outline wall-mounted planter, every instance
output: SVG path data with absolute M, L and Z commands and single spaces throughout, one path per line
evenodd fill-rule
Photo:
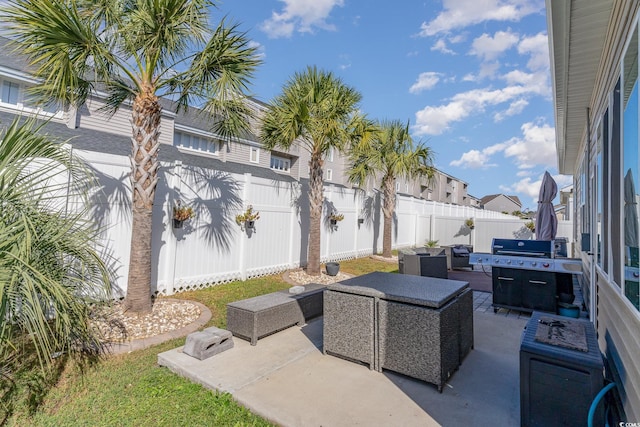
M 248 220 L 246 221 L 245 222 L 245 228 L 248 229 L 254 229 L 255 225 L 255 220 Z
M 182 228 L 183 226 L 183 220 L 179 220 L 174 218 L 173 221 L 173 228 Z
M 330 223 L 332 226 L 336 226 L 337 224 L 337 220 L 333 219 L 330 219 Z
M 363 224 L 364 222 L 364 218 L 358 218 L 358 224 Z

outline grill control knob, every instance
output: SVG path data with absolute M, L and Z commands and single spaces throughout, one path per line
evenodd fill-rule
M 519 265 L 523 265 L 524 263 L 524 261 L 520 260 L 518 262 Z
M 530 264 L 534 267 L 537 266 L 537 262 L 535 261 L 534 261 Z
M 511 260 L 506 260 L 507 265 L 508 264 L 511 264 Z
M 551 265 L 548 263 L 544 263 L 541 265 L 545 268 L 547 268 Z

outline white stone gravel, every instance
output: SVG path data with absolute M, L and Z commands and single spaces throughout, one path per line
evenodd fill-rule
M 101 318 L 106 315 L 109 320 L 108 322 L 100 321 L 95 322 L 96 326 L 100 329 L 108 342 L 121 342 L 155 336 L 187 326 L 199 318 L 201 311 L 197 305 L 187 301 L 167 300 L 159 299 L 154 302 L 151 313 L 139 316 L 124 311 L 121 303 L 115 304 L 96 317 Z
M 320 276 L 309 275 L 303 270 L 299 270 L 297 271 L 293 271 L 288 273 L 289 280 L 297 284 L 304 285 L 312 283 L 322 284 L 325 285 L 348 279 L 353 276 L 340 272 L 335 276 L 331 276 L 327 275 L 323 270 Z

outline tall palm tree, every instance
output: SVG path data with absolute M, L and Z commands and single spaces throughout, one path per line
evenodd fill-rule
M 361 185 L 366 183 L 369 178 L 377 179 L 381 176 L 381 184 L 383 191 L 383 214 L 384 218 L 383 241 L 383 257 L 391 257 L 392 233 L 392 219 L 395 211 L 396 199 L 396 178 L 409 178 L 426 177 L 430 180 L 434 175 L 433 159 L 434 155 L 432 149 L 421 144 L 414 144 L 409 131 L 409 123 L 405 124 L 399 121 L 384 121 L 378 124 L 378 131 L 370 138 L 353 147 L 350 153 L 351 167 L 348 172 L 348 181 Z
M 223 20 L 212 32 L 208 28 L 210 12 L 216 5 L 211 0 L 10 0 L 2 15 L 20 51 L 27 55 L 39 81 L 35 93 L 40 99 L 60 101 L 64 105 L 79 106 L 99 90 L 108 93 L 107 108 L 113 113 L 128 100 L 132 102 L 131 124 L 132 128 L 131 183 L 133 190 L 131 252 L 125 308 L 140 313 L 151 311 L 151 252 L 152 210 L 158 178 L 158 157 L 160 125 L 162 108 L 158 96 L 165 96 L 176 100 L 179 110 L 197 101 L 212 118 L 212 129 L 226 138 L 248 128 L 247 119 L 251 113 L 242 96 L 259 61 L 245 34 L 237 33 L 236 26 L 226 27 Z
M 97 355 L 101 347 L 99 336 L 89 322 L 90 304 L 108 299 L 110 292 L 109 273 L 97 251 L 97 230 L 94 223 L 86 220 L 87 196 L 91 174 L 85 166 L 60 144 L 38 133 L 39 127 L 34 130 L 33 120 L 21 125 L 17 120 L 0 133 L 0 320 L 0 365 L 4 369 L 11 359 L 25 360 L 35 350 L 42 366 L 48 365 L 55 353 Z M 73 203 L 67 207 L 68 196 Z M 7 375 L 0 370 L 0 376 Z
M 296 142 L 310 154 L 309 169 L 309 186 L 310 222 L 307 267 L 307 273 L 311 275 L 320 275 L 320 248 L 321 222 L 323 203 L 323 158 L 332 147 L 340 151 L 361 139 L 366 128 L 366 119 L 356 110 L 362 94 L 345 84 L 331 73 L 309 66 L 305 71 L 294 74 L 284 87 L 282 93 L 272 101 L 263 119 L 261 131 L 261 137 L 265 147 L 270 150 L 278 146 L 287 150 Z

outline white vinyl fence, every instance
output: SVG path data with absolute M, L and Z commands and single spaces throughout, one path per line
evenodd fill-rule
M 157 294 L 170 295 L 179 291 L 276 273 L 305 265 L 307 257 L 309 209 L 306 191 L 298 182 L 289 183 L 189 166 L 176 162 L 162 165 L 154 208 L 152 259 L 152 287 Z M 477 252 L 489 252 L 492 237 L 533 238 L 521 219 L 495 212 L 417 199 L 399 195 L 392 229 L 393 247 L 423 246 L 428 240 L 437 240 L 439 245 L 472 244 Z M 321 258 L 323 262 L 347 259 L 373 254 L 382 251 L 383 220 L 380 193 L 326 185 L 321 243 Z M 88 152 L 81 153 L 96 172 L 100 184 L 93 195 L 95 219 L 102 225 L 104 249 L 116 274 L 115 285 L 122 294 L 126 291 L 131 233 L 129 161 L 126 157 Z M 172 207 L 176 200 L 194 208 L 197 216 L 178 229 L 172 227 Z M 243 230 L 235 221 L 236 215 L 244 212 L 248 204 L 261 214 L 253 230 Z M 335 228 L 330 225 L 328 215 L 333 211 L 343 214 L 344 218 Z M 572 224 L 560 222 L 558 236 L 571 237 Z M 474 218 L 475 229 L 471 230 L 463 224 L 467 218 Z

